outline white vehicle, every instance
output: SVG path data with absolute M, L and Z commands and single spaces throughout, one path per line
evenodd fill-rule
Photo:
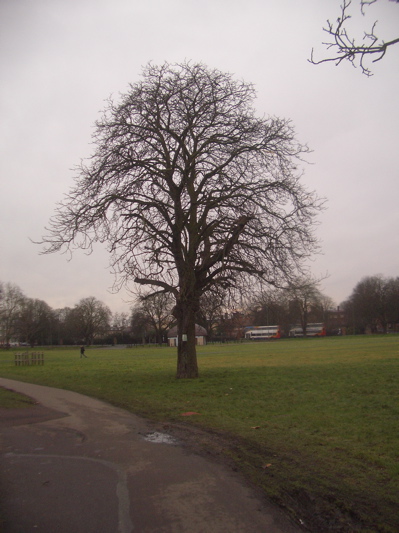
M 245 335 L 245 339 L 256 340 L 262 340 L 277 339 L 281 337 L 281 328 L 277 324 L 272 326 L 251 326 L 246 328 Z
M 326 334 L 325 323 L 308 323 L 306 330 L 306 336 L 310 337 L 325 336 Z M 304 335 L 303 331 L 302 326 L 297 325 L 290 329 L 289 336 L 292 337 L 303 337 Z

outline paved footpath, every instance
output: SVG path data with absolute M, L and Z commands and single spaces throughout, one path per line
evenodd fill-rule
M 167 433 L 156 431 L 154 425 L 128 412 L 105 403 L 73 392 L 0 378 L 0 386 L 28 395 L 39 402 L 37 417 L 8 419 L 4 412 L 0 426 L 0 493 L 4 533 L 210 533 L 299 533 L 299 529 L 284 516 L 279 509 L 268 503 L 248 486 L 239 475 L 227 467 L 193 453 L 183 443 L 172 439 Z

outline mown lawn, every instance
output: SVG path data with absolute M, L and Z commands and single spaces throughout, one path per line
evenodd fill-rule
M 170 348 L 87 349 L 88 359 L 79 359 L 79 349 L 45 350 L 45 366 L 15 367 L 13 361 L 13 351 L 0 353 L 0 376 L 73 390 L 103 399 L 154 420 L 195 425 L 228 437 L 229 445 L 224 445 L 223 452 L 274 500 L 284 507 L 312 531 L 366 531 L 399 532 L 399 335 L 308 339 L 284 339 L 268 343 L 211 345 L 198 348 L 200 375 L 199 380 L 175 380 L 176 352 Z M 188 412 L 200 413 L 187 417 L 180 416 Z M 205 444 L 212 446 L 212 438 Z

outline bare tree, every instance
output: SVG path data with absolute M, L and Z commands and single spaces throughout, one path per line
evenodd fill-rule
M 178 347 L 177 378 L 198 377 L 195 341 L 195 316 L 199 309 L 201 296 L 217 285 L 227 290 L 240 286 L 244 279 L 256 278 L 268 283 L 278 283 L 298 269 L 318 245 L 313 232 L 313 221 L 323 202 L 302 186 L 297 165 L 306 148 L 297 142 L 290 122 L 275 117 L 257 118 L 253 107 L 254 89 L 252 85 L 234 80 L 231 75 L 187 62 L 181 65 L 147 66 L 143 72 L 143 80 L 131 86 L 118 104 L 110 101 L 102 119 L 97 123 L 94 138 L 96 150 L 89 163 L 81 165 L 75 186 L 65 201 L 59 205 L 43 240 L 46 253 L 71 250 L 74 246 L 90 250 L 96 241 L 107 242 L 119 283 L 133 282 L 152 288 L 153 293 L 171 293 L 175 300 L 174 314 L 178 325 Z
M 22 310 L 23 304 L 26 299 L 20 288 L 16 285 L 11 283 L 4 283 L 0 282 L 0 342 L 3 344 L 8 345 L 11 339 L 17 332 L 18 320 Z
M 225 292 L 220 290 L 206 291 L 201 297 L 200 302 L 200 307 L 197 316 L 198 323 L 204 327 L 207 331 L 207 337 L 208 341 L 212 341 L 217 327 L 221 322 L 223 315 L 228 307 L 226 301 Z
M 381 40 L 376 34 L 377 21 L 375 21 L 370 30 L 364 32 L 363 41 L 359 43 L 349 32 L 347 26 L 348 22 L 351 17 L 349 13 L 352 0 L 344 0 L 340 7 L 341 11 L 340 15 L 334 23 L 327 19 L 327 27 L 322 29 L 329 35 L 330 40 L 323 43 L 332 54 L 331 56 L 320 60 L 314 60 L 314 52 L 312 48 L 310 62 L 316 65 L 326 62 L 333 62 L 338 65 L 345 60 L 350 61 L 354 66 L 359 65 L 363 73 L 368 76 L 373 75 L 370 69 L 367 65 L 367 59 L 372 58 L 373 63 L 381 60 L 385 55 L 389 47 L 399 43 L 399 37 L 388 41 Z M 377 0 L 360 0 L 361 12 L 363 16 L 365 7 L 377 2 Z M 399 3 L 399 0 L 389 0 L 394 2 Z
M 109 308 L 105 304 L 93 297 L 88 297 L 79 301 L 71 311 L 69 317 L 70 322 L 72 322 L 76 340 L 83 341 L 88 345 L 93 344 L 94 338 L 99 335 L 104 335 L 110 329 L 110 322 L 112 314 Z
M 318 288 L 318 281 L 310 278 L 299 278 L 291 284 L 288 290 L 288 294 L 290 299 L 290 310 L 291 318 L 299 321 L 304 335 L 306 338 L 309 321 L 322 318 L 325 312 L 323 305 L 326 303 L 326 298 Z M 322 311 L 322 315 L 320 317 L 320 310 Z
M 112 325 L 113 329 L 118 330 L 123 332 L 124 331 L 129 329 L 130 328 L 129 319 L 129 314 L 125 312 L 115 312 L 117 313 L 113 314 L 112 321 Z
M 124 312 L 117 312 L 112 315 L 112 328 L 113 344 L 131 343 L 131 330 L 130 317 L 128 313 Z
M 141 309 L 143 314 L 147 319 L 155 334 L 158 343 L 162 344 L 163 340 L 175 319 L 172 314 L 173 310 L 173 297 L 171 293 L 161 293 L 159 294 L 143 294 L 141 298 Z
M 389 323 L 394 324 L 398 323 L 399 319 L 399 278 L 387 278 L 381 275 L 375 275 L 363 278 L 355 287 L 350 297 L 343 304 L 348 324 L 353 327 L 354 332 L 363 333 L 370 331 L 373 333 L 382 332 L 387 333 Z
M 55 321 L 55 339 L 57 344 L 73 344 L 77 340 L 77 336 L 75 330 L 75 321 L 73 320 L 72 313 L 73 310 L 69 307 L 57 309 L 54 311 Z
M 284 331 L 288 331 L 289 327 L 289 295 L 287 290 L 281 289 L 266 289 L 254 294 L 248 306 L 248 312 L 252 320 L 251 325 L 281 325 Z
M 144 312 L 141 306 L 137 305 L 131 309 L 131 334 L 135 343 L 139 338 L 144 345 L 149 337 L 149 334 L 151 330 L 151 326 L 149 318 Z
M 20 339 L 28 342 L 32 347 L 36 344 L 52 344 L 53 334 L 53 326 L 55 322 L 55 317 L 54 312 L 47 303 L 39 299 L 25 298 L 22 303 L 22 307 L 18 319 L 18 332 Z

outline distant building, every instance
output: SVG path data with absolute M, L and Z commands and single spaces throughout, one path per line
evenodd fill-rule
M 196 345 L 205 345 L 206 343 L 207 333 L 206 329 L 196 323 L 195 327 Z M 168 335 L 168 344 L 173 347 L 178 345 L 177 326 L 176 326 L 169 330 Z

